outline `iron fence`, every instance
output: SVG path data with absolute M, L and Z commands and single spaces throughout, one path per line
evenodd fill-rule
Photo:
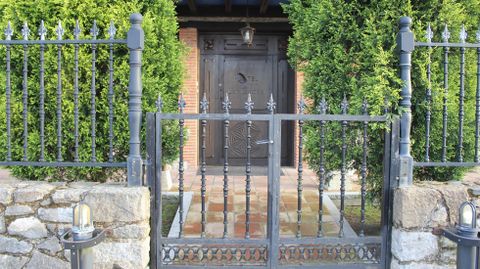
M 389 131 L 385 131 L 383 188 L 382 199 L 382 215 L 381 236 L 365 235 L 365 211 L 368 174 L 367 166 L 369 123 L 387 123 L 387 115 L 375 116 L 368 115 L 367 103 L 362 104 L 362 115 L 349 115 L 346 96 L 341 103 L 341 114 L 328 114 L 325 99 L 318 106 L 318 114 L 304 114 L 306 106 L 303 97 L 298 104 L 298 114 L 275 114 L 275 100 L 271 95 L 264 114 L 251 114 L 254 104 L 249 94 L 245 104 L 245 114 L 230 114 L 231 104 L 227 93 L 222 103 L 223 113 L 209 113 L 206 95 L 200 103 L 201 114 L 184 114 L 185 101 L 181 95 L 178 102 L 178 113 L 162 113 L 162 99 L 157 100 L 158 113 L 147 113 L 147 180 L 152 192 L 152 225 L 151 268 L 175 267 L 182 268 L 193 268 L 199 266 L 226 266 L 230 268 L 245 266 L 257 266 L 271 268 L 292 268 L 298 266 L 316 268 L 321 264 L 327 268 L 386 268 L 389 259 L 390 207 L 392 188 L 395 184 L 397 162 L 398 122 L 394 123 Z M 162 200 L 161 196 L 162 122 L 167 120 L 179 121 L 180 133 L 178 180 L 179 210 L 178 226 L 179 230 L 176 237 L 162 237 Z M 282 186 L 280 179 L 281 163 L 281 127 L 283 121 L 295 121 L 298 128 L 298 164 L 296 176 L 297 212 L 294 237 L 280 236 L 280 190 Z M 208 224 L 206 200 L 208 177 L 205 152 L 206 148 L 207 122 L 221 121 L 223 125 L 223 172 L 222 176 L 223 210 L 223 235 L 219 238 L 210 236 L 205 232 Z M 320 124 L 321 162 L 320 177 L 316 191 L 318 195 L 317 229 L 316 236 L 304 236 L 301 228 L 305 214 L 303 198 L 303 161 L 302 156 L 304 137 L 303 129 L 306 121 L 316 122 Z M 201 202 L 201 227 L 198 235 L 184 234 L 185 218 L 183 212 L 184 208 L 185 176 L 184 153 L 184 130 L 185 120 L 197 120 L 200 127 L 200 165 L 198 179 L 200 183 L 198 190 Z M 244 232 L 242 237 L 231 237 L 228 214 L 231 210 L 229 206 L 230 185 L 231 176 L 229 172 L 229 130 L 231 121 L 244 122 L 246 131 L 244 172 L 245 210 Z M 325 234 L 324 219 L 324 204 L 326 179 L 324 165 L 328 160 L 324 159 L 326 125 L 339 123 L 341 127 L 340 206 L 338 222 L 339 227 L 336 235 Z M 252 147 L 258 144 L 268 144 L 268 196 L 267 225 L 265 237 L 252 238 L 250 232 L 252 166 L 251 157 Z M 358 232 L 353 232 L 345 220 L 345 194 L 346 172 L 348 164 L 347 153 L 348 149 L 347 130 L 355 125 L 360 128 L 361 152 L 361 226 Z M 251 130 L 253 121 L 262 121 L 268 124 L 268 136 L 266 140 L 252 141 Z
M 446 24 L 443 29 L 440 42 L 434 42 L 435 36 L 431 26 L 427 25 L 424 37 L 425 41 L 419 41 L 410 29 L 412 22 L 410 18 L 404 16 L 400 21 L 400 31 L 397 42 L 400 50 L 400 66 L 402 74 L 403 85 L 401 105 L 404 109 L 402 127 L 406 129 L 403 134 L 403 144 L 410 144 L 411 114 L 413 108 L 424 112 L 425 131 L 424 136 L 425 143 L 421 147 L 417 147 L 415 151 L 423 155 L 422 159 L 413 160 L 409 167 L 471 167 L 480 165 L 479 153 L 480 123 L 480 42 L 480 30 L 476 34 L 476 43 L 467 42 L 467 31 L 463 24 L 458 35 L 458 42 L 450 42 L 456 38 L 452 36 Z M 476 49 L 477 59 L 475 105 L 473 122 L 466 120 L 466 103 L 467 99 L 466 92 L 466 55 L 469 49 Z M 426 75 L 426 89 L 418 88 L 413 90 L 422 92 L 422 94 L 417 94 L 412 106 L 411 70 L 412 66 L 411 54 L 417 49 L 427 54 Z M 434 53 L 442 59 L 438 66 L 443 68 L 442 83 L 434 83 L 431 75 L 436 75 L 432 71 Z M 458 58 L 458 76 L 453 78 L 458 80 L 458 86 L 453 89 L 451 84 L 452 76 L 451 63 L 449 59 L 452 55 Z M 471 152 L 466 152 L 465 143 L 465 136 L 474 135 L 473 147 Z M 438 131 L 441 135 L 441 145 L 432 141 L 432 131 Z M 474 124 L 474 133 L 465 133 L 465 124 Z M 452 91 L 458 94 L 458 100 L 453 105 L 449 97 Z M 435 118 L 442 120 L 439 130 L 435 129 L 432 122 Z M 453 116 L 449 110 L 449 104 L 453 107 L 458 107 L 458 114 Z M 455 139 L 455 157 L 450 154 L 452 146 L 448 143 Z M 455 134 L 448 130 L 451 124 L 458 127 Z M 409 149 L 401 148 L 401 154 L 410 155 Z M 443 92 L 434 94 L 432 87 L 440 88 Z M 440 111 L 433 110 L 440 105 Z M 413 75 L 422 75 L 417 73 Z
M 80 167 L 126 167 L 128 171 L 128 179 L 129 185 L 140 185 L 142 174 L 142 159 L 140 153 L 141 94 L 142 89 L 141 78 L 141 55 L 143 48 L 143 31 L 141 27 L 142 18 L 141 14 L 133 14 L 130 18 L 131 26 L 126 39 L 115 39 L 116 29 L 112 21 L 105 32 L 106 39 L 99 39 L 99 29 L 95 20 L 92 25 L 89 39 L 80 39 L 82 31 L 77 20 L 73 33 L 74 39 L 70 40 L 63 39 L 66 30 L 62 26 L 60 20 L 55 30 L 56 40 L 47 40 L 47 28 L 42 20 L 38 30 L 38 39 L 30 39 L 32 34 L 26 21 L 21 31 L 22 40 L 13 40 L 15 30 L 9 21 L 4 33 L 6 40 L 0 40 L 0 45 L 5 49 L 6 77 L 5 97 L 6 125 L 6 158 L 0 161 L 0 165 L 9 166 Z M 130 54 L 129 105 L 128 110 L 130 137 L 130 149 L 127 160 L 115 160 L 114 133 L 114 71 L 114 48 L 119 46 L 128 47 Z M 89 47 L 91 52 L 90 117 L 90 129 L 91 151 L 89 161 L 85 161 L 79 155 L 79 127 L 81 123 L 79 119 L 79 52 L 81 47 Z M 105 74 L 97 74 L 97 53 L 100 45 L 106 45 L 108 49 L 108 88 L 107 100 L 108 106 L 108 161 L 98 161 L 97 145 L 96 141 L 97 123 L 97 77 Z M 23 151 L 21 158 L 15 158 L 12 153 L 12 89 L 12 55 L 12 50 L 18 47 L 23 51 L 22 72 L 22 91 Z M 65 160 L 62 150 L 64 143 L 63 138 L 65 134 L 63 119 L 65 113 L 62 109 L 62 101 L 66 98 L 72 98 L 64 95 L 62 80 L 63 63 L 65 58 L 64 51 L 66 46 L 73 46 L 74 50 L 73 62 L 73 99 L 74 104 L 73 113 L 74 120 L 73 135 L 74 139 L 72 147 L 73 158 Z M 46 96 L 45 77 L 45 50 L 56 48 L 57 52 L 57 64 L 56 106 L 55 119 L 46 119 L 45 100 Z M 38 143 L 39 151 L 38 155 L 34 160 L 29 153 L 29 139 L 29 105 L 30 99 L 28 86 L 32 83 L 39 83 L 38 118 L 39 139 Z M 34 82 L 29 81 L 29 76 L 32 72 L 29 62 L 32 47 L 39 49 L 39 64 L 38 68 L 39 80 Z M 45 143 L 45 137 L 52 134 L 45 127 L 45 123 L 50 120 L 56 120 L 56 126 L 55 135 L 57 139 L 55 152 L 51 149 L 47 149 Z M 46 157 L 47 152 L 56 156 L 54 161 L 48 161 Z

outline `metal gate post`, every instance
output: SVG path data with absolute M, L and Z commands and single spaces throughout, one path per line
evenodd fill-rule
M 400 75 L 403 85 L 402 85 L 400 106 L 401 110 L 400 135 L 400 186 L 407 186 L 412 184 L 413 180 L 413 159 L 410 153 L 411 146 L 410 137 L 412 119 L 411 106 L 412 87 L 411 86 L 411 55 L 414 48 L 414 35 L 410 28 L 412 21 L 410 17 L 403 17 L 400 19 L 399 26 L 400 30 L 397 36 L 397 49 L 399 50 L 400 62 Z
M 141 14 L 135 13 L 130 16 L 131 27 L 127 34 L 127 46 L 130 52 L 130 58 L 129 63 L 130 67 L 129 88 L 128 115 L 129 118 L 130 144 L 129 154 L 127 160 L 127 178 L 129 186 L 140 186 L 142 183 L 142 158 L 140 152 L 140 132 L 142 113 L 142 103 L 141 99 L 142 95 L 142 79 L 141 75 L 142 57 L 142 52 L 144 48 L 144 32 L 141 26 L 143 18 Z
M 281 166 L 280 168 L 281 152 L 281 118 L 277 115 L 273 115 L 269 123 L 269 142 L 268 181 L 268 221 L 267 234 L 269 241 L 269 254 L 267 268 L 274 269 L 278 267 L 279 259 L 279 205 L 280 183 L 280 174 Z
M 162 124 L 161 111 L 162 107 L 161 100 L 158 100 L 157 107 L 158 110 L 155 114 L 155 163 L 156 161 L 155 168 L 155 180 L 156 178 L 155 184 L 156 188 L 155 199 L 155 208 L 156 206 L 155 215 L 156 222 L 155 225 L 152 229 L 155 229 L 157 235 L 155 239 L 156 241 L 156 252 L 154 258 L 156 261 L 156 269 L 164 268 L 163 264 L 162 225 L 162 190 L 161 186 L 162 178 Z

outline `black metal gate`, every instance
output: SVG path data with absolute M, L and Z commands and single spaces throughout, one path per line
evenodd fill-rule
M 250 97 L 245 104 L 246 114 L 230 114 L 230 104 L 227 95 L 223 103 L 224 113 L 207 113 L 208 103 L 205 98 L 200 105 L 202 113 L 196 114 L 184 114 L 185 101 L 181 95 L 179 102 L 179 113 L 162 113 L 160 104 L 158 113 L 147 113 L 147 181 L 152 191 L 152 215 L 151 268 L 186 268 L 224 266 L 231 268 L 245 267 L 290 268 L 299 266 L 313 268 L 389 268 L 391 216 L 391 191 L 398 172 L 398 139 L 399 123 L 395 120 L 387 130 L 379 130 L 384 136 L 384 164 L 381 223 L 381 231 L 379 236 L 368 236 L 363 233 L 363 225 L 358 234 L 345 233 L 346 221 L 344 215 L 347 146 L 346 139 L 347 126 L 355 124 L 360 127 L 361 133 L 360 143 L 364 157 L 361 167 L 361 185 L 362 223 L 365 222 L 366 183 L 368 175 L 366 162 L 368 154 L 383 154 L 368 151 L 369 123 L 387 123 L 387 116 L 371 116 L 367 114 L 365 105 L 363 115 L 347 115 L 348 104 L 345 99 L 342 103 L 342 114 L 335 115 L 327 114 L 325 102 L 319 105 L 319 114 L 304 114 L 305 102 L 300 100 L 298 114 L 274 114 L 275 103 L 272 97 L 266 105 L 265 114 L 251 114 L 253 103 Z M 324 234 L 323 229 L 325 175 L 320 172 L 318 186 L 318 212 L 302 212 L 302 206 L 306 206 L 302 200 L 303 178 L 302 152 L 303 148 L 303 131 L 305 122 L 318 122 L 321 133 L 321 163 L 329 161 L 323 159 L 326 125 L 331 124 L 339 124 L 341 132 L 341 150 L 342 154 L 340 172 L 340 214 L 337 223 L 339 227 L 338 234 L 332 235 Z M 180 129 L 180 153 L 178 173 L 179 217 L 178 222 L 179 230 L 174 237 L 163 237 L 161 233 L 162 227 L 161 169 L 162 149 L 162 122 L 170 120 L 178 121 Z M 206 219 L 207 211 L 205 197 L 209 194 L 207 188 L 207 169 L 205 158 L 206 125 L 208 121 L 220 121 L 224 129 L 224 140 L 217 143 L 222 143 L 225 157 L 222 177 L 223 205 L 223 236 L 215 238 L 210 237 L 204 232 L 209 224 Z M 280 228 L 281 152 L 280 144 L 282 131 L 282 124 L 286 121 L 294 121 L 297 125 L 299 144 L 296 190 L 298 199 L 296 226 L 296 234 L 291 237 L 280 236 Z M 268 144 L 268 207 L 265 237 L 250 238 L 250 217 L 252 186 L 252 169 L 250 161 L 250 155 L 253 145 L 250 131 L 253 121 L 265 122 L 268 126 L 268 138 L 255 144 Z M 231 236 L 228 213 L 231 209 L 229 197 L 233 191 L 229 189 L 229 126 L 232 121 L 242 121 L 246 124 L 245 203 L 245 211 L 244 234 L 240 237 Z M 185 137 L 184 120 L 197 120 L 201 126 L 200 139 L 201 145 L 199 173 L 194 180 L 200 182 L 198 193 L 201 204 L 201 233 L 194 237 L 185 234 L 183 228 L 185 221 L 184 203 L 185 181 L 185 167 L 183 157 L 183 148 Z M 315 213 L 318 226 L 316 236 L 304 237 L 301 230 L 302 218 Z

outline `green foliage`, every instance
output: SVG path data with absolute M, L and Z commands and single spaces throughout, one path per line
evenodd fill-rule
M 145 32 L 145 45 L 142 70 L 143 80 L 142 108 L 144 112 L 155 111 L 155 100 L 160 93 L 164 100 L 164 111 L 172 111 L 176 109 L 176 102 L 182 79 L 182 69 L 181 58 L 184 50 L 177 38 L 178 26 L 175 16 L 175 3 L 171 0 L 140 1 L 100 0 L 67 1 L 61 0 L 51 1 L 7 0 L 0 3 L 1 25 L 4 29 L 10 19 L 15 30 L 13 39 L 21 39 L 21 25 L 27 20 L 31 32 L 30 39 L 38 39 L 38 27 L 43 19 L 48 30 L 47 39 L 56 39 L 55 29 L 60 19 L 65 30 L 64 39 L 73 39 L 73 29 L 77 18 L 83 31 L 79 39 L 90 39 L 90 29 L 95 19 L 100 30 L 98 39 L 107 39 L 109 23 L 113 21 L 117 30 L 116 38 L 124 40 L 130 26 L 129 17 L 132 12 L 139 12 L 145 17 L 142 26 Z M 125 45 L 114 45 L 114 145 L 115 161 L 125 161 L 129 148 L 128 107 L 128 83 L 129 77 L 128 50 Z M 96 141 L 97 161 L 104 162 L 108 160 L 109 132 L 108 113 L 109 49 L 108 45 L 98 45 L 97 50 L 95 101 L 96 99 Z M 80 45 L 79 58 L 79 155 L 81 161 L 89 161 L 91 157 L 91 123 L 90 119 L 92 74 L 91 46 Z M 62 50 L 62 140 L 62 156 L 65 161 L 72 161 L 74 152 L 74 103 L 73 99 L 74 83 L 74 45 L 63 45 Z M 47 45 L 45 51 L 45 137 L 46 161 L 55 161 L 57 140 L 56 134 L 57 118 L 57 45 Z M 38 160 L 40 152 L 39 95 L 39 45 L 29 47 L 28 78 L 28 160 Z M 22 81 L 23 51 L 22 46 L 13 46 L 12 51 L 12 151 L 14 160 L 21 160 L 23 153 Z M 103 180 L 112 173 L 111 169 L 93 168 L 52 168 L 12 167 L 13 174 L 22 178 L 59 180 L 74 179 Z M 178 156 L 178 129 L 171 124 L 164 126 L 164 140 L 168 148 L 164 157 L 164 162 L 170 162 Z M 6 132 L 5 91 L 2 91 L 0 101 L 0 156 L 6 156 Z M 5 72 L 0 73 L 0 88 L 5 90 Z M 2 46 L 0 53 L 4 56 L 6 47 Z M 146 134 L 142 129 L 142 144 Z M 2 56 L 2 66 L 6 65 Z
M 452 36 L 451 42 L 458 40 L 460 25 L 465 22 L 467 29 L 476 29 L 480 1 L 441 1 L 437 0 L 421 1 L 389 1 L 293 0 L 283 7 L 293 25 L 294 33 L 290 40 L 288 53 L 293 67 L 305 73 L 304 94 L 312 100 L 315 107 L 324 95 L 330 107 L 330 113 L 340 113 L 340 100 L 346 94 L 351 103 L 349 114 L 360 114 L 362 99 L 368 100 L 369 106 L 369 113 L 374 115 L 383 114 L 383 107 L 386 99 L 393 112 L 398 114 L 398 103 L 401 84 L 398 75 L 398 57 L 396 53 L 396 34 L 398 30 L 398 21 L 401 16 L 411 16 L 414 22 L 413 29 L 418 39 L 423 40 L 426 24 L 430 22 L 439 42 L 444 23 L 448 21 Z M 416 49 L 413 55 L 413 114 L 412 145 L 414 160 L 423 160 L 425 153 L 425 115 L 426 111 L 425 92 L 427 87 L 426 72 L 428 49 Z M 443 81 L 442 49 L 435 49 L 432 55 L 432 88 L 433 94 L 431 144 L 431 160 L 439 161 L 441 152 Z M 369 192 L 378 198 L 382 185 L 383 149 L 385 126 L 373 124 L 369 127 L 368 176 Z M 458 78 L 459 62 L 458 51 L 452 49 L 451 57 L 448 102 L 449 121 L 448 130 L 448 156 L 451 161 L 455 158 L 455 147 L 457 143 L 458 117 Z M 465 129 L 464 143 L 466 160 L 472 160 L 475 100 L 475 51 L 470 50 L 467 54 L 466 78 Z M 327 173 L 340 168 L 340 124 L 330 122 L 327 126 L 326 147 Z M 349 166 L 358 169 L 360 165 L 362 124 L 350 124 L 347 133 L 348 154 Z M 319 172 L 319 145 L 318 123 L 309 123 L 306 132 L 306 158 L 310 165 Z M 415 178 L 423 180 L 449 180 L 458 178 L 464 170 L 457 168 L 426 168 L 415 170 Z M 475 38 L 470 30 L 469 42 Z

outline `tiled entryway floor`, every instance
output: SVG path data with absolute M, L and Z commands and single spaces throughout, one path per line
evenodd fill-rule
M 230 169 L 228 180 L 228 237 L 245 238 L 245 215 L 246 204 L 244 167 L 235 167 Z M 223 180 L 222 167 L 208 167 L 207 171 L 206 210 L 206 236 L 212 238 L 221 238 L 224 230 L 223 201 Z M 250 238 L 265 237 L 267 225 L 267 196 L 268 192 L 267 177 L 267 171 L 265 167 L 252 167 L 251 187 Z M 280 216 L 280 235 L 286 237 L 295 236 L 297 231 L 297 171 L 292 167 L 283 167 L 281 175 Z M 319 205 L 318 186 L 316 175 L 308 169 L 303 171 L 302 222 L 300 228 L 302 236 L 316 236 L 318 229 L 318 209 Z M 202 227 L 201 221 L 202 217 L 201 210 L 201 177 L 198 172 L 198 168 L 185 170 L 184 177 L 184 192 L 192 192 L 193 196 L 184 225 L 184 237 L 199 237 Z M 339 231 L 339 212 L 330 199 L 325 194 L 323 216 L 323 231 L 325 236 L 337 236 Z M 346 221 L 345 235 L 356 236 Z M 349 184 L 347 191 L 358 191 L 359 186 L 355 184 Z M 173 187 L 170 191 L 178 191 L 178 180 L 174 178 Z

